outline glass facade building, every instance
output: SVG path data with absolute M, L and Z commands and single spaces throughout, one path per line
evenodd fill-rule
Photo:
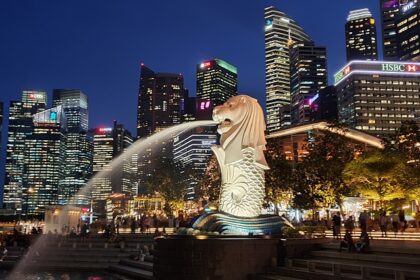
M 62 107 L 58 106 L 33 115 L 33 132 L 25 138 L 24 167 L 22 191 L 22 195 L 23 213 L 29 215 L 43 215 L 46 206 L 58 204 L 58 186 L 60 181 L 63 177 L 63 173 L 66 163 L 64 159 L 66 122 Z
M 295 42 L 311 41 L 310 37 L 303 30 L 295 21 L 283 12 L 272 6 L 265 8 L 264 18 L 265 20 L 265 65 L 266 87 L 266 106 L 267 128 L 268 132 L 272 132 L 291 124 L 290 115 L 291 92 L 290 89 L 290 68 L 289 47 Z
M 197 99 L 209 101 L 213 107 L 223 104 L 229 98 L 237 94 L 237 68 L 225 61 L 216 58 L 216 59 L 204 61 L 197 65 L 196 71 Z
M 312 121 L 313 115 L 312 100 L 318 95 L 319 97 L 319 91 L 327 86 L 327 59 L 326 48 L 317 46 L 312 42 L 298 42 L 289 47 L 290 58 L 291 108 L 291 121 L 292 125 L 297 125 Z
M 381 0 L 380 3 L 382 34 L 383 52 L 383 56 L 384 60 L 394 61 L 399 60 L 398 56 L 397 39 L 397 32 L 395 19 L 399 12 L 399 2 L 402 0 Z
M 420 62 L 420 0 L 413 0 L 409 1 L 405 1 L 405 3 L 400 5 L 399 13 L 397 14 L 396 21 L 397 43 L 398 55 L 400 60 L 405 61 L 413 61 Z
M 338 111 L 339 121 L 352 127 L 378 136 L 384 136 L 392 134 L 399 128 L 402 122 L 407 121 L 416 121 L 420 124 L 420 63 L 403 62 L 371 61 L 352 61 L 342 68 L 339 72 L 335 74 L 335 84 L 337 88 L 338 106 Z
M 34 130 L 33 116 L 45 110 L 47 103 L 47 93 L 44 91 L 23 91 L 21 101 L 11 101 L 9 108 L 9 122 L 8 129 L 6 155 L 5 178 L 3 198 L 3 206 L 5 209 L 14 210 L 18 212 L 22 212 L 22 206 L 23 202 L 22 197 L 24 184 L 25 160 L 26 141 L 29 136 L 31 136 Z
M 347 61 L 356 60 L 378 60 L 377 41 L 376 22 L 368 8 L 363 8 L 365 9 L 354 10 L 349 13 L 345 27 L 346 39 L 346 51 Z
M 211 146 L 217 144 L 217 136 L 214 130 L 214 125 L 209 127 L 202 127 L 187 131 L 176 136 L 174 140 L 173 156 L 175 162 L 180 162 L 185 168 L 189 168 L 197 172 L 197 174 L 204 174 L 209 160 L 212 154 Z M 188 186 L 187 191 L 187 199 L 192 200 L 196 199 L 196 189 L 199 182 L 193 181 L 187 183 Z
M 88 198 L 83 195 L 76 195 L 79 190 L 88 182 L 92 174 L 92 141 L 88 134 L 88 98 L 81 90 L 65 89 L 53 89 L 53 106 L 62 106 L 66 119 L 66 125 L 67 129 L 66 134 L 64 155 L 64 159 L 66 163 L 66 167 L 63 171 L 63 178 L 60 180 L 58 189 L 59 197 L 59 204 L 66 204 L 70 202 L 76 205 L 84 205 L 89 204 Z

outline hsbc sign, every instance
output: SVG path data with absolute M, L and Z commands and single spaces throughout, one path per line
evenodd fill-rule
M 387 63 L 383 63 L 382 66 L 382 71 L 391 72 L 418 72 L 420 69 L 420 67 L 416 65 L 412 64 L 397 64 Z

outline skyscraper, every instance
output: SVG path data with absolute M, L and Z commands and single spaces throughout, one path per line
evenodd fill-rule
M 420 125 L 420 63 L 408 62 L 366 61 L 352 61 L 343 67 L 340 71 L 335 74 L 335 84 L 337 89 L 339 121 L 351 127 L 380 136 L 386 136 L 394 133 L 400 127 L 402 122 L 407 121 L 417 121 Z
M 136 180 L 137 168 L 137 154 L 123 154 L 133 142 L 133 138 L 130 132 L 121 124 L 114 120 L 113 127 L 100 127 L 91 130 L 93 137 L 93 183 L 94 187 L 92 191 L 92 197 L 95 203 L 97 211 L 102 212 L 106 198 L 112 193 L 119 193 L 132 194 L 137 192 L 137 184 Z M 122 157 L 121 165 L 111 166 L 111 161 L 120 156 Z M 103 175 L 98 175 L 102 171 L 106 171 Z
M 88 198 L 81 195 L 75 196 L 78 191 L 85 185 L 92 175 L 92 142 L 88 135 L 88 99 L 86 95 L 79 90 L 67 89 L 53 89 L 53 106 L 62 106 L 66 118 L 65 120 L 67 129 L 65 141 L 64 158 L 66 163 L 66 167 L 63 171 L 63 178 L 60 180 L 58 190 L 60 204 L 66 204 L 71 201 L 71 203 L 79 205 L 84 205 L 89 203 Z
M 61 105 L 33 115 L 33 132 L 25 138 L 24 164 L 24 168 L 22 190 L 22 195 L 23 213 L 29 215 L 43 215 L 46 206 L 58 204 L 58 189 L 59 181 L 62 179 L 66 164 L 64 160 L 65 138 L 65 118 Z
M 93 139 L 93 181 L 92 198 L 94 201 L 94 206 L 95 212 L 104 213 L 105 207 L 105 200 L 112 192 L 112 187 L 111 174 L 112 168 L 110 164 L 114 155 L 114 150 L 113 127 L 101 127 L 99 128 L 92 129 Z M 98 174 L 102 171 L 104 171 L 102 174 Z
M 143 64 L 141 66 L 140 83 L 138 97 L 137 131 L 137 138 L 146 137 L 167 127 L 181 123 L 181 99 L 184 95 L 184 80 L 182 74 L 162 73 L 156 73 L 154 72 Z
M 372 15 L 368 8 L 350 11 L 347 20 L 345 27 L 346 41 L 346 49 L 347 61 L 356 60 L 378 60 L 377 44 L 377 40 L 376 25 L 375 20 Z
M 25 158 L 25 141 L 32 134 L 34 129 L 33 116 L 34 115 L 45 110 L 47 101 L 47 94 L 43 91 L 23 91 L 21 101 L 10 101 L 9 116 L 8 135 L 6 155 L 6 166 L 3 202 L 3 207 L 6 209 L 15 210 L 19 212 L 22 210 L 22 199 L 23 181 Z
M 327 86 L 327 67 L 326 48 L 317 46 L 312 42 L 297 42 L 290 46 L 289 50 L 290 54 L 291 94 L 291 115 L 292 124 L 296 125 L 311 121 L 312 119 L 311 99 L 319 93 L 319 91 Z
M 397 32 L 395 19 L 399 12 L 399 2 L 402 0 L 381 0 L 380 3 L 381 19 L 383 50 L 383 54 L 384 60 L 394 61 L 400 59 L 398 58 L 397 37 Z
M 119 176 L 115 176 L 115 180 L 113 180 L 112 185 L 112 190 L 113 192 L 129 194 L 137 194 L 137 184 L 136 180 L 137 168 L 137 154 L 123 154 L 132 145 L 134 140 L 130 132 L 125 128 L 123 124 L 120 124 L 114 121 L 113 128 L 113 158 L 120 156 L 123 156 L 123 161 L 122 168 L 119 172 Z
M 160 131 L 168 127 L 181 123 L 182 115 L 182 106 L 181 102 L 185 93 L 183 76 L 181 74 L 161 73 L 156 73 L 141 63 L 140 80 L 138 98 L 137 133 L 137 138 L 143 138 Z M 138 187 L 140 193 L 146 193 L 144 183 L 151 174 L 156 163 L 155 160 L 161 156 L 164 157 L 172 156 L 172 139 L 167 142 L 159 142 L 144 148 L 144 152 L 138 154 Z
M 204 175 L 209 159 L 212 154 L 211 146 L 216 144 L 217 140 L 217 136 L 214 130 L 214 126 L 207 126 L 193 129 L 182 133 L 175 137 L 174 142 L 174 148 L 173 152 L 174 156 L 174 161 L 179 162 L 186 168 L 193 170 L 199 175 L 200 173 Z M 188 183 L 187 192 L 187 199 L 192 200 L 196 199 L 196 189 L 198 182 L 191 180 Z
M 196 70 L 196 90 L 197 100 L 202 101 L 210 101 L 211 106 L 214 107 L 222 104 L 231 97 L 237 95 L 237 68 L 225 61 L 216 58 L 211 60 L 204 61 L 197 65 Z
M 399 13 L 397 14 L 395 24 L 396 24 L 397 42 L 398 56 L 400 60 L 405 61 L 420 61 L 420 0 L 412 0 L 408 1 L 404 1 L 404 3 L 400 5 Z
M 290 125 L 290 108 L 283 108 L 290 106 L 291 99 L 290 88 L 290 69 L 289 46 L 295 42 L 311 41 L 310 37 L 303 30 L 295 21 L 283 12 L 272 6 L 266 8 L 264 16 L 265 20 L 265 62 L 266 84 L 266 100 L 267 122 L 267 130 L 270 132 L 278 130 L 282 127 Z

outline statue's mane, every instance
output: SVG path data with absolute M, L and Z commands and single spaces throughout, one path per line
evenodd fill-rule
M 239 161 L 243 159 L 242 149 L 251 148 L 255 150 L 255 160 L 263 169 L 268 169 L 268 166 L 265 160 L 263 152 L 265 150 L 266 142 L 264 133 L 266 128 L 262 109 L 257 100 L 248 96 L 242 95 L 236 97 L 246 106 L 245 115 L 240 123 L 237 124 L 227 133 L 222 134 L 221 139 L 221 145 L 225 152 L 225 164 L 231 164 Z

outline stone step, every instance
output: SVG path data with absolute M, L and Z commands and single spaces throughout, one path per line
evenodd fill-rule
M 119 264 L 117 265 L 112 265 L 109 267 L 109 271 L 121 274 L 127 276 L 132 277 L 135 279 L 153 280 L 153 272 L 146 270 L 134 267 Z
M 261 275 L 256 275 L 258 276 L 254 277 L 254 280 L 302 280 L 302 278 L 298 278 L 286 276 L 278 275 L 265 274 Z
M 369 262 L 357 262 L 345 260 L 339 261 L 335 259 L 325 259 L 321 260 L 315 259 L 292 259 L 287 261 L 287 266 L 294 269 L 317 272 L 320 271 L 330 273 L 350 274 L 355 276 L 362 275 L 362 274 L 371 278 L 378 277 L 393 279 L 399 276 L 405 277 L 408 276 L 414 279 L 420 279 L 420 268 L 417 266 L 411 266 L 403 265 L 391 266 L 388 264 L 381 264 Z
M 121 265 L 129 266 L 153 272 L 153 264 L 152 262 L 142 261 L 138 261 L 127 259 L 122 259 L 120 262 Z
M 419 248 L 411 248 L 407 247 L 397 246 L 390 247 L 385 244 L 378 244 L 378 242 L 373 242 L 370 247 L 370 252 L 373 253 L 394 254 L 398 254 L 399 256 L 404 255 L 408 255 L 420 257 L 420 252 Z M 337 242 L 335 243 L 327 243 L 322 245 L 322 248 L 325 249 L 329 250 L 336 251 L 339 249 L 339 243 Z
M 420 265 L 420 258 L 416 257 L 395 256 L 383 254 L 363 254 L 342 252 L 326 251 L 312 251 L 311 256 L 318 258 L 322 258 L 348 260 L 364 261 L 380 263 L 398 264 L 413 265 Z
M 344 280 L 361 280 L 360 276 L 348 275 L 342 275 L 339 278 L 335 275 L 331 273 L 323 272 L 313 272 L 301 270 L 300 269 L 288 268 L 281 267 L 274 270 L 269 273 L 268 273 L 263 276 L 269 275 L 273 275 L 284 276 L 301 279 L 304 280 L 339 280 L 337 279 Z

